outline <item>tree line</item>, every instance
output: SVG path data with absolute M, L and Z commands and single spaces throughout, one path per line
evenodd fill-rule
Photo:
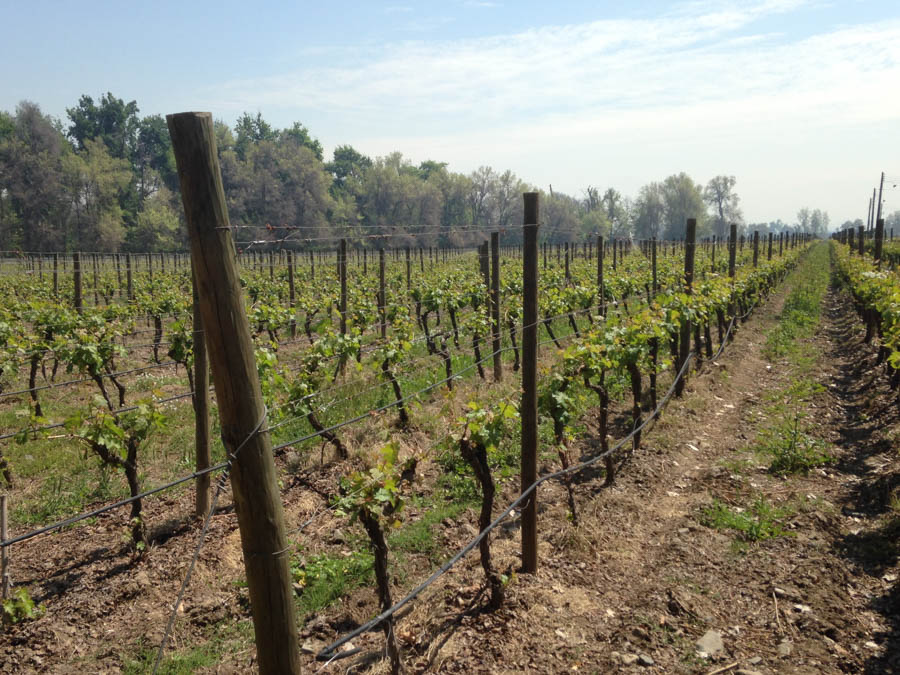
M 467 175 L 451 171 L 447 163 L 431 160 L 415 164 L 398 152 L 371 159 L 348 144 L 336 147 L 327 161 L 321 143 L 299 122 L 281 130 L 271 125 L 259 114 L 243 113 L 232 128 L 221 120 L 214 121 L 219 157 L 232 225 L 240 227 L 235 238 L 247 247 L 253 242 L 274 242 L 284 246 L 331 246 L 334 236 L 354 237 L 374 248 L 389 240 L 389 245 L 460 246 L 482 240 L 485 232 L 509 229 L 504 241 L 517 244 L 522 220 L 522 193 L 537 189 L 508 170 L 501 172 L 485 165 Z M 0 111 L 0 249 L 34 251 L 168 251 L 184 249 L 187 243 L 174 158 L 165 119 L 159 115 L 140 116 L 136 100 L 127 103 L 108 92 L 97 101 L 85 94 L 68 110 L 66 123 L 42 112 L 39 105 L 24 100 L 13 113 Z M 734 176 L 718 175 L 702 185 L 683 172 L 643 186 L 633 199 L 612 188 L 586 187 L 579 197 L 542 189 L 542 237 L 549 242 L 584 241 L 598 234 L 620 238 L 682 238 L 687 217 L 697 218 L 699 236 L 726 235 L 731 221 L 744 225 Z M 746 226 L 750 229 L 779 231 L 792 228 L 825 233 L 829 226 L 827 213 L 802 209 L 794 226 L 779 221 Z

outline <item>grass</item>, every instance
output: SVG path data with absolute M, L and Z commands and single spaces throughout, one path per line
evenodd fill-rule
M 773 425 L 763 429 L 758 435 L 755 447 L 756 451 L 771 458 L 769 469 L 772 473 L 782 476 L 793 474 L 807 474 L 811 469 L 833 462 L 833 457 L 827 452 L 827 444 L 809 433 L 809 425 L 804 422 L 800 413 L 796 413 L 793 420 L 782 418 Z
M 822 304 L 830 282 L 830 269 L 827 244 L 812 247 L 808 259 L 794 274 L 793 288 L 787 296 L 776 326 L 767 335 L 762 354 L 772 360 L 780 360 L 781 366 L 788 369 L 791 375 L 790 383 L 767 394 L 764 415 L 768 422 L 759 429 L 752 450 L 769 461 L 769 471 L 780 476 L 806 474 L 813 468 L 827 464 L 833 460 L 826 443 L 815 435 L 814 425 L 808 421 L 807 406 L 826 389 L 811 376 L 821 355 L 810 341 L 820 325 Z
M 174 651 L 170 648 L 164 655 L 157 672 L 161 675 L 188 675 L 204 668 L 213 668 L 222 661 L 223 655 L 240 651 L 253 645 L 253 629 L 251 620 L 232 621 L 229 618 L 208 627 L 208 641 L 201 644 Z M 152 673 L 157 655 L 158 645 L 146 645 L 141 641 L 137 646 L 135 654 L 122 656 L 124 675 L 141 675 Z
M 372 584 L 374 580 L 374 557 L 369 551 L 355 551 L 348 556 L 328 554 L 315 555 L 303 560 L 292 560 L 291 571 L 294 582 L 302 587 L 298 600 L 298 607 L 302 619 L 330 605 L 354 589 L 364 585 Z
M 712 504 L 702 509 L 700 521 L 705 526 L 718 530 L 730 530 L 735 532 L 738 540 L 749 543 L 791 534 L 782 528 L 781 523 L 793 513 L 793 509 L 787 506 L 775 507 L 759 495 L 747 508 L 732 507 L 716 499 Z

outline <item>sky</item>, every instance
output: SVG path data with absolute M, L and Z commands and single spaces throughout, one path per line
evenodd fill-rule
M 256 2 L 163 0 L 147 3 L 0 0 L 5 27 L 0 45 L 0 108 L 12 112 L 21 100 L 31 100 L 66 123 L 66 111 L 85 93 L 97 99 L 105 92 L 139 104 L 141 116 L 203 109 L 232 125 L 242 112 L 258 113 L 278 128 L 300 121 L 322 142 L 328 158 L 335 146 L 348 144 L 373 157 L 399 151 L 415 164 L 427 159 L 446 162 L 450 170 L 467 173 L 483 165 L 513 172 L 532 185 L 582 197 L 587 186 L 612 187 L 633 198 L 643 184 L 683 171 L 703 185 L 716 174 L 734 175 L 746 222 L 794 221 L 800 207 L 827 210 L 833 225 L 866 216 L 868 202 L 883 170 L 887 175 L 883 212 L 900 210 L 900 2 L 884 0 L 771 0 L 658 2 L 421 0 L 417 2 Z

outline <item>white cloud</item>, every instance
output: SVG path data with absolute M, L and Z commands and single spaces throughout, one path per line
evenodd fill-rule
M 768 142 L 774 154 L 788 140 L 818 136 L 820 144 L 848 129 L 899 119 L 900 111 L 900 20 L 845 27 L 793 41 L 784 33 L 753 33 L 751 24 L 758 19 L 796 9 L 801 0 L 767 0 L 755 3 L 692 2 L 667 15 L 646 19 L 610 19 L 581 24 L 540 27 L 510 35 L 429 43 L 411 41 L 389 45 L 375 53 L 362 51 L 345 67 L 316 66 L 254 80 L 233 81 L 216 88 L 221 108 L 233 110 L 312 108 L 334 120 L 334 132 L 373 154 L 398 149 L 450 161 L 459 171 L 485 163 L 512 168 L 526 179 L 539 180 L 538 158 L 583 168 L 551 181 L 572 191 L 597 179 L 585 175 L 585 156 L 622 153 L 623 172 L 636 173 L 624 148 L 645 162 L 641 183 L 663 175 L 653 158 L 696 149 L 698 154 L 672 170 L 701 165 L 713 172 L 736 172 L 743 161 L 752 176 L 766 160 L 759 157 L 758 144 Z M 384 130 L 377 135 L 356 131 L 358 125 Z M 729 157 L 715 150 L 731 148 Z

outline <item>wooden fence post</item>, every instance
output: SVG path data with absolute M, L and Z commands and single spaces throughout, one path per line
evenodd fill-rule
M 290 332 L 291 338 L 296 338 L 296 312 L 294 266 L 293 252 L 288 249 L 287 254 L 288 282 L 289 288 L 289 305 L 291 313 L 290 324 Z
M 240 532 L 257 647 L 258 667 L 263 675 L 300 674 L 295 608 L 282 506 L 269 433 L 260 430 L 265 424 L 265 413 L 248 319 L 245 311 L 216 148 L 211 113 L 182 113 L 167 116 L 181 187 L 202 314 L 220 415 L 223 441 L 228 452 L 236 453 L 230 475 Z
M 601 317 L 605 317 L 605 295 L 603 266 L 604 246 L 604 239 L 602 235 L 597 235 L 597 276 L 598 298 L 598 311 Z
M 73 269 L 74 291 L 74 304 L 76 311 L 80 313 L 83 309 L 82 286 L 81 261 L 80 252 L 73 252 Z
M 522 366 L 521 439 L 521 486 L 522 492 L 537 480 L 538 421 L 537 408 L 537 368 L 538 346 L 537 342 L 538 304 L 538 272 L 537 241 L 539 224 L 539 197 L 537 192 L 524 193 L 523 260 L 523 305 Z M 523 573 L 535 573 L 537 569 L 537 490 L 535 489 L 524 503 L 521 516 L 522 520 L 521 540 Z
M 378 298 L 381 334 L 382 340 L 386 339 L 386 305 L 385 282 L 385 252 L 383 248 L 379 248 L 379 293 Z
M 755 269 L 758 265 L 759 241 L 759 232 L 754 230 L 753 241 L 753 266 Z
M 203 319 L 200 307 L 196 278 L 192 268 L 193 309 L 194 392 L 192 398 L 195 420 L 195 470 L 199 472 L 210 466 L 209 376 L 209 370 L 206 337 L 203 328 Z M 195 500 L 195 517 L 203 518 L 209 510 L 210 475 L 206 473 L 197 478 Z
M 0 594 L 5 601 L 8 598 L 10 585 L 9 564 L 9 548 L 4 546 L 0 551 Z M 8 537 L 8 526 L 7 519 L 8 513 L 7 494 L 0 494 L 0 540 L 5 541 Z
M 500 318 L 500 265 L 499 232 L 492 232 L 491 237 L 491 300 L 493 368 L 494 380 L 499 382 L 502 378 L 502 366 Z
M 882 258 L 884 231 L 884 218 L 878 218 L 876 222 L 875 235 L 874 258 L 876 266 L 880 267 Z
M 696 218 L 687 218 L 684 252 L 684 290 L 689 296 L 692 292 L 692 286 L 694 270 L 694 262 L 696 227 Z M 681 371 L 690 354 L 691 332 L 691 324 L 690 320 L 682 319 L 679 343 L 679 357 L 676 374 Z M 676 384 L 675 391 L 676 396 L 682 396 L 687 376 L 686 370 Z
M 59 264 L 58 253 L 53 253 L 53 292 L 54 298 L 58 297 L 58 290 L 59 286 L 58 277 L 58 268 Z
M 347 329 L 347 268 L 346 239 L 342 238 L 340 241 L 338 266 L 340 281 L 340 329 L 341 335 L 346 335 Z
M 863 226 L 859 226 L 858 231 L 858 252 L 860 256 L 864 256 L 864 252 L 865 232 Z

